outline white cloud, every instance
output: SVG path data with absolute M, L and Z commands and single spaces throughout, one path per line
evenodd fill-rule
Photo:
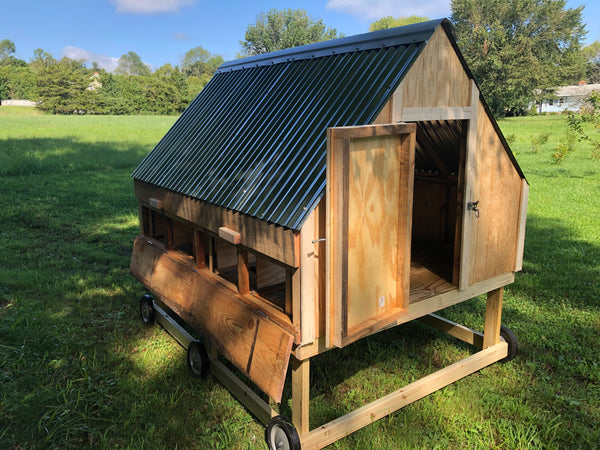
M 326 8 L 350 14 L 366 21 L 372 21 L 386 16 L 401 17 L 405 17 L 413 15 L 424 16 L 434 19 L 450 15 L 450 0 L 406 0 L 402 1 L 396 0 L 327 0 Z
M 180 7 L 193 5 L 197 0 L 110 0 L 111 3 L 117 7 L 116 12 L 121 13 L 144 14 L 148 15 L 172 12 L 176 13 L 180 13 Z
M 89 67 L 94 62 L 98 63 L 99 67 L 104 69 L 109 72 L 112 72 L 117 66 L 119 58 L 99 54 L 80 48 L 73 46 L 67 46 L 62 49 L 61 54 L 71 59 L 87 60 Z
M 186 34 L 182 32 L 174 32 L 172 36 L 174 40 L 179 41 L 183 41 L 190 40 L 190 37 Z

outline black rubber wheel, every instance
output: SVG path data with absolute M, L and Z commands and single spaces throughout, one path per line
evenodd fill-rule
M 156 318 L 156 309 L 155 311 L 153 300 L 151 296 L 146 294 L 141 297 L 139 301 L 139 307 L 141 319 L 144 324 L 149 325 L 154 323 Z
M 204 345 L 199 341 L 192 341 L 189 345 L 187 351 L 187 358 L 188 366 L 193 375 L 197 377 L 204 378 L 207 376 L 209 368 L 209 361 L 208 354 Z
M 515 358 L 518 352 L 518 342 L 516 337 L 512 331 L 508 328 L 501 324 L 500 334 L 508 344 L 508 355 L 503 359 L 498 362 L 504 363 L 508 362 Z
M 300 439 L 296 429 L 288 419 L 282 416 L 274 416 L 269 422 L 265 432 L 265 437 L 267 445 L 270 450 L 300 450 L 301 448 Z

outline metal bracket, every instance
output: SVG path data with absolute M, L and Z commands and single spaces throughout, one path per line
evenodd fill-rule
M 478 208 L 479 201 L 474 201 L 476 202 L 468 202 L 467 205 L 467 210 L 470 210 L 474 212 L 476 218 L 479 218 L 480 212 Z

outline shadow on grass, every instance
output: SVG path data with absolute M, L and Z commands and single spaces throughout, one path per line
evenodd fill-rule
M 128 274 L 131 245 L 138 230 L 136 205 L 129 174 L 147 150 L 135 144 L 81 143 L 68 139 L 19 140 L 34 153 L 11 157 L 12 168 L 2 171 L 0 231 L 0 374 L 1 378 L 0 447 L 100 447 L 205 448 L 261 445 L 263 429 L 212 377 L 200 381 L 191 377 L 185 364 L 185 352 L 159 327 L 144 327 L 139 319 L 137 301 L 144 288 Z M 598 418 L 598 355 L 599 248 L 575 235 L 568 223 L 529 216 L 524 269 L 507 291 L 504 319 L 520 340 L 523 354 L 507 366 L 497 366 L 485 375 L 476 374 L 465 385 L 476 391 L 471 400 L 477 409 L 487 395 L 512 396 L 527 412 L 509 410 L 505 402 L 494 405 L 494 412 L 475 418 L 494 431 L 497 417 L 505 416 L 520 423 L 533 423 L 533 430 L 542 433 L 547 414 L 561 418 L 564 430 L 546 445 L 576 447 L 582 434 L 592 441 Z M 311 368 L 312 426 L 321 424 L 469 354 L 469 348 L 413 322 L 372 336 L 339 350 L 334 350 L 314 358 Z M 416 430 L 434 427 L 442 438 L 449 435 L 438 399 L 428 413 L 423 401 L 395 415 L 396 419 L 410 413 Z M 396 442 L 402 442 L 404 431 L 380 421 L 375 427 Z M 341 446 L 358 447 L 357 442 L 369 442 L 368 431 L 347 439 Z M 459 306 L 468 314 L 481 314 L 482 302 L 476 300 Z M 281 412 L 289 416 L 290 383 L 288 378 Z M 528 388 L 503 387 L 514 373 Z M 505 436 L 487 437 L 486 446 L 504 445 Z M 457 411 L 466 423 L 474 423 L 468 412 Z M 423 439 L 422 446 L 434 443 Z
M 114 169 L 128 168 L 132 170 L 151 149 L 148 146 L 129 141 L 111 142 L 87 142 L 72 136 L 57 138 L 34 138 L 0 139 L 0 176 L 4 177 L 52 174 L 59 172 L 72 172 L 86 170 L 93 170 L 106 171 Z

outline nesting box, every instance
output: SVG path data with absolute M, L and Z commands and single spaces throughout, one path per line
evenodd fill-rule
M 449 21 L 439 20 L 300 47 L 225 63 L 133 174 L 142 230 L 134 245 L 130 271 L 166 306 L 190 325 L 214 351 L 220 352 L 272 399 L 279 402 L 291 357 L 294 378 L 293 419 L 304 446 L 327 444 L 336 433 L 308 431 L 308 358 L 335 347 L 342 347 L 379 331 L 419 318 L 483 348 L 482 356 L 467 369 L 456 369 L 459 378 L 507 355 L 507 346 L 499 336 L 503 286 L 511 283 L 522 262 L 528 185 L 459 51 Z M 430 313 L 489 292 L 485 334 L 467 331 Z M 444 377 L 447 385 L 456 375 Z

